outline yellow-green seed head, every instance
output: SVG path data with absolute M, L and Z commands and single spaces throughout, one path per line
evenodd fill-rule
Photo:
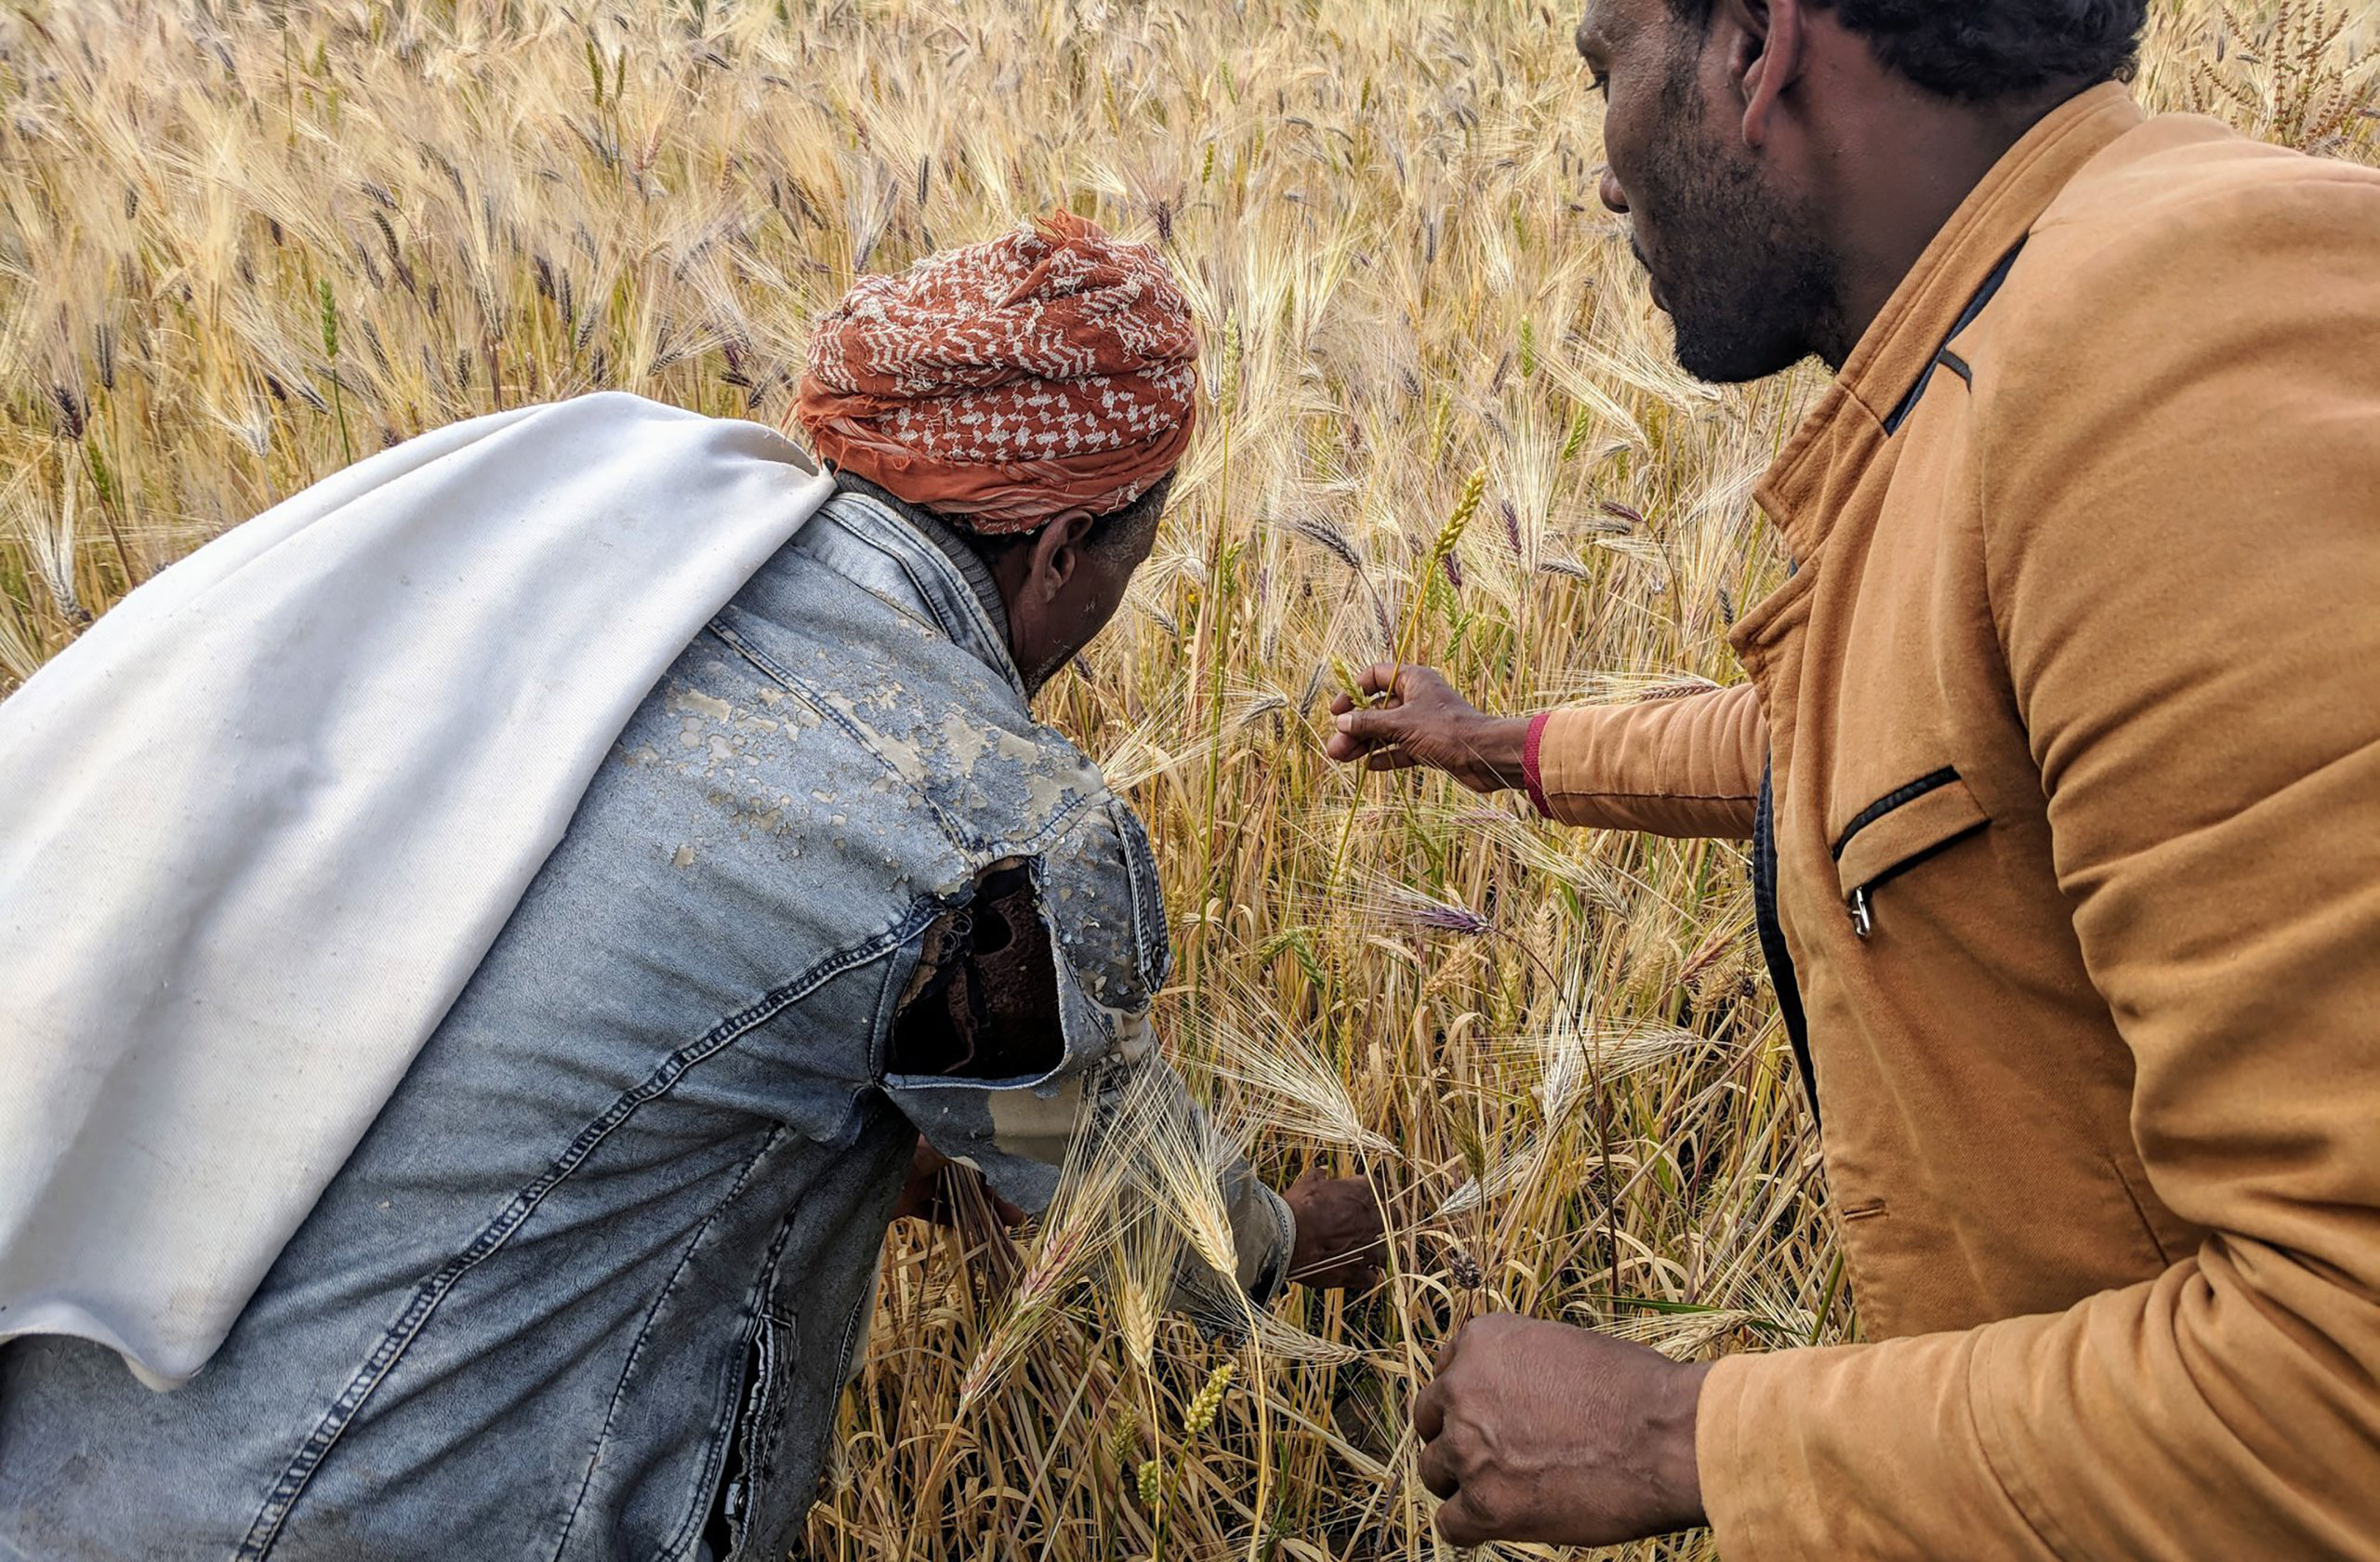
M 1226 1360 L 1216 1368 L 1185 1411 L 1183 1430 L 1186 1439 L 1195 1439 L 1203 1435 L 1213 1423 L 1224 1394 L 1235 1374 L 1236 1365 Z
M 1558 458 L 1561 463 L 1567 463 L 1579 455 L 1593 427 L 1593 415 L 1589 408 L 1582 404 L 1576 409 Z
M 1131 1456 L 1138 1440 L 1138 1420 L 1131 1408 L 1127 1406 L 1118 1414 L 1109 1436 L 1109 1451 L 1116 1468 L 1120 1472 L 1131 1468 Z
M 1488 475 L 1485 465 L 1475 469 L 1466 481 L 1456 506 L 1440 531 L 1432 549 L 1431 563 L 1433 568 L 1439 566 L 1452 554 L 1463 532 L 1476 513 L 1481 504 Z

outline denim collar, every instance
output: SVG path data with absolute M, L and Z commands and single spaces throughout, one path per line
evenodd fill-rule
M 956 530 L 941 523 L 930 511 L 894 511 L 944 552 L 970 586 L 1001 642 L 1007 643 L 1009 625 L 1007 609 L 990 567 Z
M 988 574 L 978 565 L 981 581 L 972 580 L 950 550 L 964 544 L 932 538 L 916 523 L 859 490 L 842 489 L 830 497 L 806 530 L 802 546 L 835 569 L 881 595 L 906 597 L 920 606 L 952 641 L 1005 678 L 1023 702 L 1030 696 L 1008 645 L 1003 609 Z

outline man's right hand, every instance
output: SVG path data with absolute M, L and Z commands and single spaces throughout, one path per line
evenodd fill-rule
M 1525 786 L 1523 757 L 1529 719 L 1490 717 L 1458 695 L 1442 676 L 1427 667 L 1382 661 L 1365 669 L 1358 680 L 1362 695 L 1388 697 L 1376 707 L 1361 708 L 1344 692 L 1331 702 L 1337 729 L 1325 744 L 1326 756 L 1340 762 L 1361 762 L 1369 770 L 1395 770 L 1420 765 L 1441 770 L 1473 791 L 1487 793 Z
M 1368 1290 L 1382 1278 L 1386 1253 L 1384 1218 L 1377 1187 L 1364 1176 L 1332 1177 L 1315 1167 L 1281 1195 L 1290 1210 L 1297 1229 L 1287 1277 L 1315 1289 Z

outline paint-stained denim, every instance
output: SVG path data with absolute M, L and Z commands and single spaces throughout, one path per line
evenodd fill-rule
M 837 1389 L 864 1318 L 882 1231 L 918 1128 L 1031 1208 L 1045 1202 L 1083 1090 L 1147 1066 L 1144 1009 L 1167 962 L 1163 913 L 1141 828 L 1075 748 L 1032 721 L 1004 646 L 947 557 L 888 510 L 842 495 L 747 586 L 646 699 L 492 952 L 212 1361 L 181 1390 L 151 1394 L 105 1349 L 75 1339 L 21 1340 L 0 1351 L 0 1555 L 60 1562 L 102 1558 L 485 1562 L 689 1557 L 783 1555 L 816 1488 Z M 1055 945 L 1063 1032 L 1022 1076 L 967 1079 L 892 1073 L 885 1049 L 927 945 L 945 938 L 987 868 L 1027 864 Z M 1289 1229 L 1276 1199 L 1238 1188 L 1245 1280 L 1274 1290 Z

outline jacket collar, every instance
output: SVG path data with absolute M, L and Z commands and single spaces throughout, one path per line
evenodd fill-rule
M 922 612 L 955 642 L 1006 680 L 1023 703 L 1030 696 L 1008 644 L 1004 625 L 998 625 L 977 589 L 945 549 L 922 534 L 914 523 L 864 493 L 845 488 L 831 496 L 801 536 L 800 545 L 827 565 L 875 594 Z
M 1859 340 L 1848 360 L 1754 490 L 1756 502 L 1783 532 L 1793 559 L 1805 561 L 1821 544 L 1841 496 L 1835 476 L 1858 466 L 1887 437 L 1884 424 L 1924 372 L 1971 300 L 2069 180 L 2096 155 L 2146 117 L 2122 86 L 2109 83 L 2079 94 L 2045 116 L 1999 161 L 1946 222 Z
M 935 519 L 932 513 L 920 510 L 913 512 L 896 511 L 912 528 L 938 548 L 963 577 L 1002 645 L 1008 644 L 1009 618 L 995 576 L 984 560 L 955 530 Z

